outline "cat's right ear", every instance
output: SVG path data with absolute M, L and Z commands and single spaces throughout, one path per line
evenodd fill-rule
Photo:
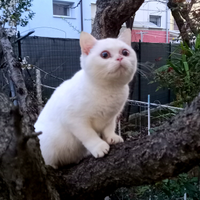
M 130 46 L 131 46 L 131 30 L 132 29 L 128 28 L 124 30 L 123 30 L 119 36 L 118 39 L 121 40 Z
M 88 55 L 91 49 L 95 44 L 97 41 L 91 34 L 85 32 L 81 32 L 80 37 L 80 43 L 82 54 L 84 54 Z

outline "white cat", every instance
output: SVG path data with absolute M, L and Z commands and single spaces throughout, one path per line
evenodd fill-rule
M 82 53 L 81 58 L 81 70 L 76 73 L 71 79 L 64 82 L 57 88 L 43 109 L 35 125 L 35 132 L 43 131 L 39 137 L 42 154 L 46 164 L 56 168 L 61 165 L 78 162 L 90 153 L 95 157 L 102 157 L 109 152 L 109 144 L 123 142 L 122 138 L 115 134 L 116 118 L 122 110 L 128 97 L 129 91 L 128 83 L 132 80 L 137 68 L 137 60 L 135 52 L 131 47 L 131 33 L 130 29 L 126 29 L 117 39 L 107 39 L 97 40 L 90 34 L 82 32 L 80 38 L 80 44 Z

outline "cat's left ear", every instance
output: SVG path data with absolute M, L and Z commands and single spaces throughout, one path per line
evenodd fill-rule
M 130 46 L 131 46 L 131 29 L 125 29 L 125 30 L 121 32 L 121 33 L 118 37 L 119 40 L 121 40 Z
M 95 44 L 97 41 L 91 34 L 85 32 L 81 32 L 80 37 L 80 43 L 82 54 L 84 54 L 88 55 L 91 49 Z

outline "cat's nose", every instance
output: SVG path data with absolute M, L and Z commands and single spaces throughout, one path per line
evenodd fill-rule
M 123 58 L 124 57 L 121 57 L 117 58 L 117 61 L 121 61 Z

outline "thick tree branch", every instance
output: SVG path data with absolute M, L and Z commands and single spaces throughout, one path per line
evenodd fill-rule
M 52 186 L 49 180 L 40 151 L 39 143 L 38 139 L 34 138 L 24 142 L 24 135 L 28 135 L 24 132 L 28 131 L 27 128 L 27 124 L 17 109 L 12 106 L 11 102 L 7 99 L 5 95 L 0 94 L 0 199 L 12 200 L 37 200 L 41 199 L 48 200 L 59 200 L 58 193 Z
M 198 27 L 195 23 L 195 22 L 196 21 L 191 19 L 191 14 L 190 14 L 192 10 L 191 10 L 193 6 L 196 1 L 194 0 L 193 0 L 188 4 L 182 4 L 184 5 L 180 8 L 182 9 L 179 9 L 181 15 L 185 20 L 187 23 L 187 24 L 191 30 L 193 34 L 197 35 L 199 31 L 198 32 Z
M 163 125 L 156 135 L 148 136 L 116 145 L 112 147 L 110 152 L 106 157 L 99 159 L 90 158 L 86 159 L 81 163 L 69 169 L 62 169 L 55 174 L 65 181 L 65 184 L 59 185 L 60 193 L 63 200 L 65 195 L 73 197 L 73 199 L 101 199 L 116 189 L 123 186 L 136 186 L 154 183 L 163 179 L 176 176 L 183 172 L 187 172 L 195 166 L 199 164 L 200 160 L 200 95 L 191 105 L 169 122 Z M 69 189 L 64 189 L 64 187 Z
M 96 5 L 97 5 L 97 9 L 92 30 L 92 34 L 98 39 L 110 37 L 117 37 L 122 24 L 127 21 L 130 17 L 134 15 L 136 11 L 137 11 L 144 1 L 145 0 L 126 0 L 122 1 L 118 0 L 108 0 L 100 1 L 102 0 L 97 0 Z
M 13 81 L 16 91 L 16 95 L 19 105 L 20 110 L 22 113 L 26 113 L 29 118 L 26 119 L 32 122 L 36 121 L 37 117 L 37 109 L 33 108 L 33 102 L 28 93 L 27 89 L 25 85 L 24 79 L 22 75 L 21 69 L 21 65 L 14 55 L 13 48 L 9 40 L 7 35 L 4 31 L 2 27 L 0 27 L 0 42 L 1 48 L 3 52 L 3 56 L 5 60 L 11 80 Z
M 182 18 L 181 14 L 179 9 L 180 9 L 177 3 L 173 3 L 175 2 L 173 0 L 169 0 L 168 4 L 167 4 L 169 9 L 171 10 L 172 16 L 173 16 L 176 23 L 180 32 L 180 34 L 184 42 L 189 46 L 189 42 L 190 40 L 186 25 L 185 20 L 184 22 L 184 18 Z
M 18 130 L 26 130 L 22 122 L 22 129 L 16 127 L 15 119 L 20 123 L 20 116 L 15 112 L 10 112 L 11 107 L 9 102 L 4 100 L 6 98 L 1 96 L 0 110 L 1 115 L 0 120 L 0 141 L 2 145 L 0 147 L 0 184 L 5 188 L 9 188 L 10 193 L 15 193 L 18 187 L 17 194 L 24 194 L 24 198 L 16 195 L 16 199 L 82 199 L 101 199 L 116 189 L 123 186 L 135 186 L 154 183 L 163 179 L 176 176 L 180 173 L 186 172 L 200 163 L 200 96 L 193 102 L 191 106 L 187 108 L 173 119 L 162 126 L 156 135 L 148 136 L 112 146 L 108 155 L 103 158 L 97 159 L 90 157 L 84 160 L 77 165 L 55 170 L 49 167 L 45 170 L 43 161 L 39 150 L 38 141 L 35 139 L 30 139 L 26 145 L 21 145 L 21 135 Z

